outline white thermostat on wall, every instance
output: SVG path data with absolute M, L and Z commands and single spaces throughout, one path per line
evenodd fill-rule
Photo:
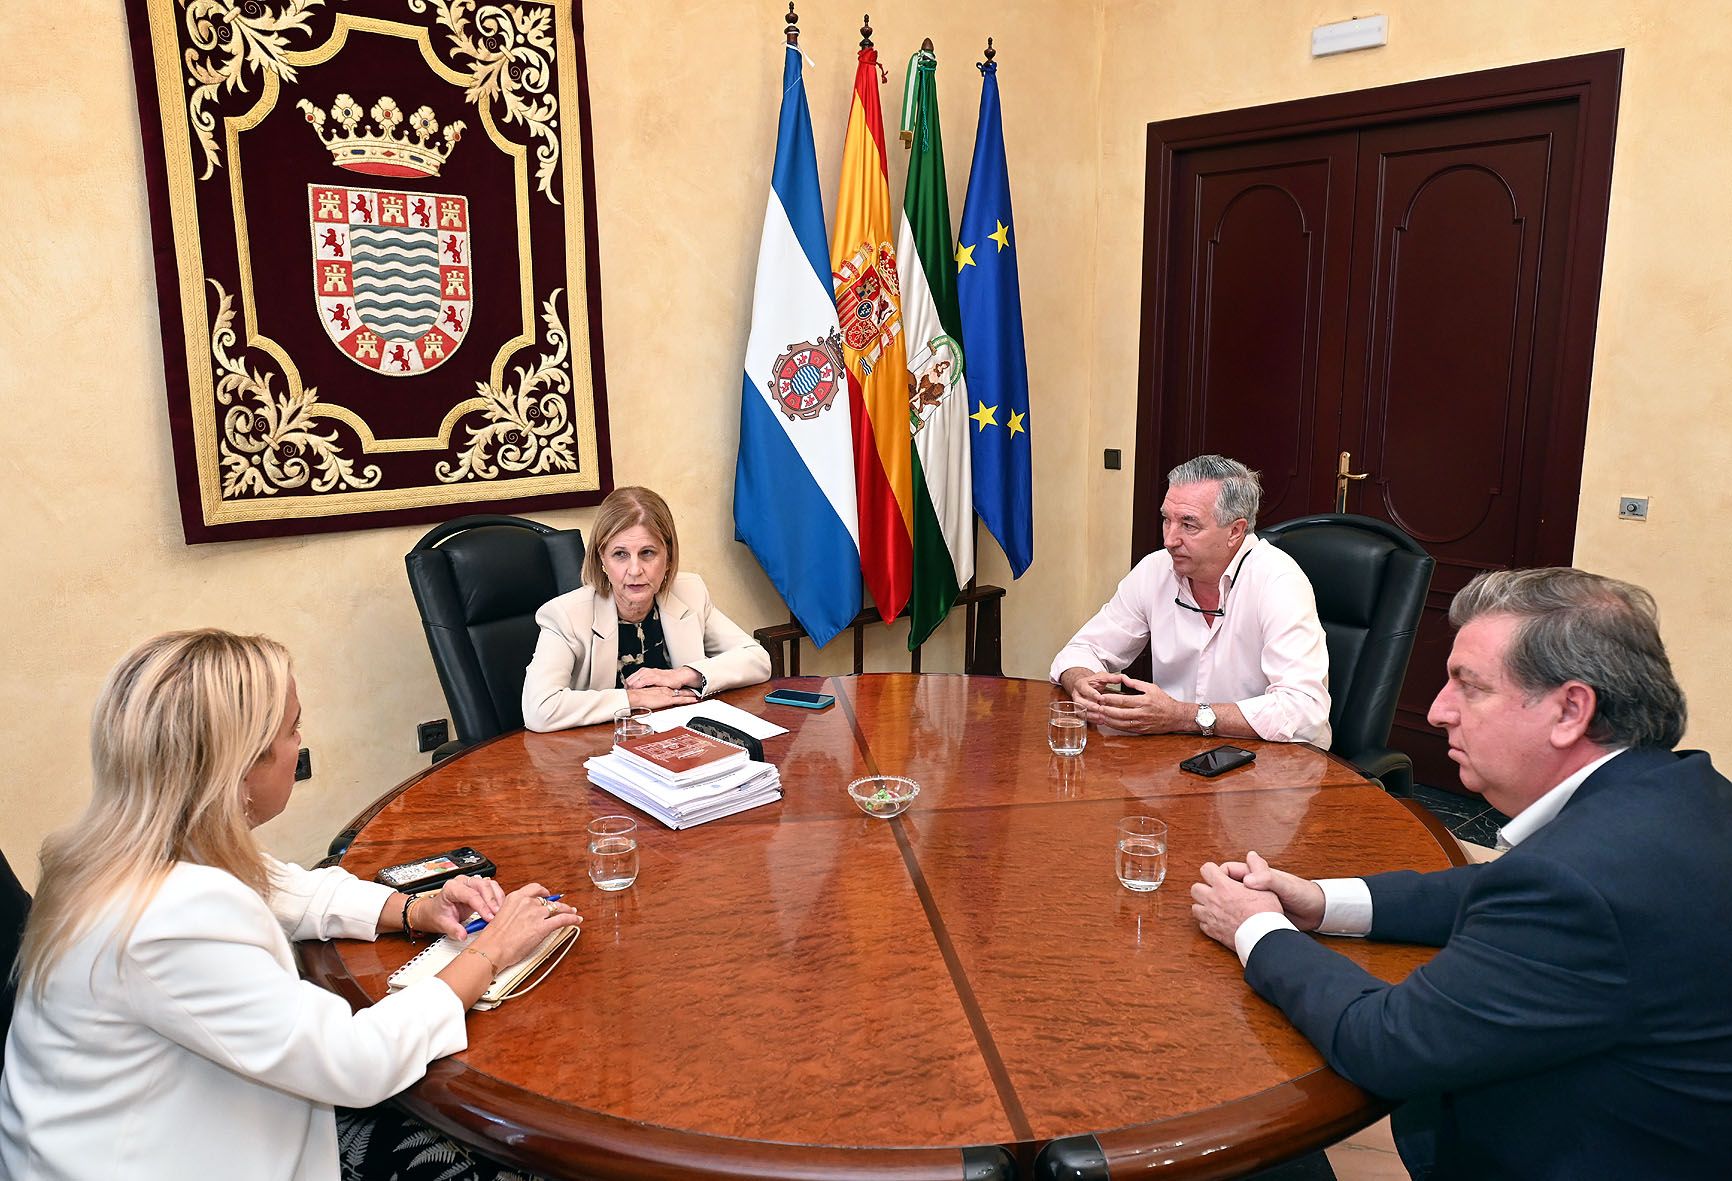
M 1370 48 L 1385 46 L 1388 40 L 1388 17 L 1383 15 L 1352 19 L 1316 27 L 1312 34 L 1311 54 L 1314 58 Z

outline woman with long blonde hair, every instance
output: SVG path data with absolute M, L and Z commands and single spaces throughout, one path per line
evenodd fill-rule
M 92 716 L 92 798 L 82 819 L 45 841 L 39 889 L 20 952 L 18 1000 L 0 1083 L 0 1173 L 15 1180 L 216 1177 L 328 1181 L 339 1176 L 334 1105 L 369 1107 L 420 1078 L 430 1060 L 467 1047 L 464 1017 L 499 969 L 524 957 L 555 929 L 581 921 L 569 906 L 546 901 L 538 883 L 507 894 L 492 880 L 459 876 L 434 893 L 410 897 L 333 868 L 310 871 L 277 861 L 261 850 L 251 830 L 282 811 L 293 787 L 301 711 L 288 653 L 268 638 L 204 630 L 166 633 L 134 649 L 109 675 Z M 463 936 L 463 921 L 473 909 L 492 921 L 446 970 L 354 1014 L 345 1001 L 297 977 L 291 938 L 373 938 L 382 931 L 415 930 Z

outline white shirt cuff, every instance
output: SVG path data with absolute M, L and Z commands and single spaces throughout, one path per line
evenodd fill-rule
M 1236 931 L 1234 937 L 1235 949 L 1243 967 L 1248 965 L 1248 960 L 1255 946 L 1265 935 L 1276 930 L 1297 930 L 1294 924 L 1283 914 L 1276 912 L 1260 912 L 1245 920 Z
M 1323 891 L 1325 898 L 1325 910 L 1318 928 L 1319 933 L 1332 935 L 1364 937 L 1372 928 L 1372 898 L 1368 887 L 1362 878 L 1344 879 L 1320 879 L 1315 882 Z
M 1099 658 L 1085 651 L 1079 651 L 1067 646 L 1055 659 L 1050 670 L 1049 680 L 1055 685 L 1062 685 L 1062 674 L 1072 668 L 1078 667 L 1087 669 L 1092 674 L 1105 672 L 1105 665 Z
M 1267 741 L 1282 741 L 1281 736 L 1267 733 L 1262 715 L 1263 698 L 1250 698 L 1234 702 L 1249 725 L 1258 737 Z

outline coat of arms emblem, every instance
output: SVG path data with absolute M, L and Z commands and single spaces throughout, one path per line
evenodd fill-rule
M 336 347 L 357 364 L 387 376 L 411 376 L 430 371 L 451 357 L 467 333 L 473 297 L 468 200 L 463 196 L 315 184 L 308 187 L 313 244 L 314 290 L 323 326 Z
M 894 249 L 887 243 L 863 242 L 835 274 L 836 298 L 842 339 L 848 349 L 860 356 L 861 373 L 869 375 L 886 345 L 902 330 L 897 300 L 900 296 Z
M 961 342 L 946 334 L 940 334 L 922 346 L 909 362 L 910 431 L 918 433 L 954 388 L 963 374 Z
M 837 393 L 843 369 L 839 334 L 834 332 L 820 340 L 791 344 L 772 366 L 769 390 L 789 419 L 811 420 L 830 407 Z
M 467 332 L 473 297 L 468 202 L 465 196 L 338 185 L 309 185 L 309 216 L 313 237 L 314 290 L 324 330 L 341 352 L 360 365 L 387 376 L 411 376 L 435 369 L 453 354 Z M 464 133 L 461 120 L 441 126 L 431 108 L 423 106 L 409 116 L 407 134 L 397 134 L 405 119 L 394 98 L 383 96 L 371 107 L 371 123 L 364 120 L 362 106 L 347 94 L 339 94 L 328 112 L 304 99 L 297 104 L 339 168 L 369 176 L 435 178 Z

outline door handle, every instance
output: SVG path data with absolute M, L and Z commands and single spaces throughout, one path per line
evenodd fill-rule
M 1345 513 L 1348 487 L 1350 481 L 1361 481 L 1367 479 L 1370 473 L 1351 473 L 1351 452 L 1342 450 L 1339 454 L 1336 478 L 1336 488 L 1335 509 L 1336 513 Z

